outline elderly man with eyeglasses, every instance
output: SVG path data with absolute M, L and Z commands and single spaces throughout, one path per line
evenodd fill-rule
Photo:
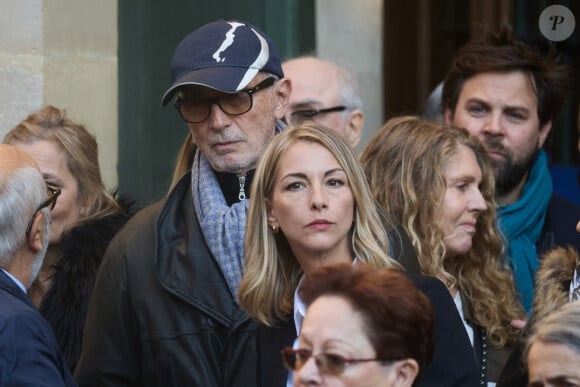
M 324 125 L 340 134 L 353 149 L 359 144 L 364 123 L 364 113 L 362 109 L 362 101 L 358 91 L 358 85 L 355 78 L 344 68 L 336 63 L 310 56 L 305 56 L 287 60 L 282 65 L 286 77 L 290 79 L 292 86 L 289 105 L 285 118 L 289 125 L 298 125 L 307 120 L 312 120 Z
M 33 305 L 26 292 L 38 274 L 49 242 L 50 211 L 61 192 L 46 186 L 36 163 L 25 153 L 15 147 L 1 144 L 0 149 L 0 355 L 0 386 L 76 386 L 66 362 L 50 327 Z
M 236 295 L 244 264 L 243 248 L 249 192 L 256 162 L 269 140 L 286 126 L 281 120 L 285 113 L 291 88 L 283 73 L 279 57 L 271 40 L 255 26 L 238 20 L 219 20 L 202 26 L 185 37 L 176 49 L 171 66 L 172 84 L 162 97 L 162 106 L 172 103 L 187 126 L 192 143 L 187 145 L 191 156 L 190 170 L 174 186 L 166 199 L 139 212 L 113 240 L 103 260 L 89 307 L 81 357 L 74 375 L 81 386 L 257 386 L 256 326 L 239 306 Z

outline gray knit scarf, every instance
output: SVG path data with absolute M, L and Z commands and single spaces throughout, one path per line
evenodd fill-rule
M 244 255 L 243 243 L 248 205 L 247 199 L 235 203 L 230 207 L 228 206 L 215 175 L 209 163 L 203 154 L 198 150 L 195 156 L 191 174 L 192 180 L 193 203 L 206 242 L 213 256 L 219 265 L 224 275 L 229 288 L 235 299 L 242 274 Z

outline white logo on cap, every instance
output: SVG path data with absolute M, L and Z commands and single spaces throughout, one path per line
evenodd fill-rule
M 221 57 L 220 58 L 220 54 L 233 44 L 235 36 L 235 31 L 238 27 L 246 25 L 244 23 L 232 22 L 226 22 L 233 27 L 225 33 L 225 39 L 220 46 L 216 52 L 211 56 L 219 63 L 225 61 L 225 58 Z
M 252 30 L 260 42 L 261 48 L 259 53 L 255 60 L 249 67 L 239 84 L 236 90 L 240 90 L 244 87 L 253 79 L 260 69 L 261 69 L 265 66 L 269 59 L 269 49 L 268 44 L 264 38 L 256 31 L 252 27 L 251 31 Z

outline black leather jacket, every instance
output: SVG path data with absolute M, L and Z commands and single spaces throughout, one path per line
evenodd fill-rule
M 212 256 L 204 240 L 193 206 L 188 173 L 178 184 L 164 203 L 155 204 L 136 214 L 110 244 L 98 275 L 88 313 L 82 355 L 74 375 L 80 386 L 256 386 L 256 354 L 255 325 L 237 305 L 228 288 L 220 268 Z

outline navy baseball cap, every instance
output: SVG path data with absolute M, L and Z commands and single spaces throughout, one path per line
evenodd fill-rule
M 211 88 L 226 93 L 235 93 L 246 87 L 259 71 L 269 72 L 282 78 L 283 73 L 279 56 L 274 45 L 268 37 L 256 27 L 248 23 L 238 20 L 219 20 L 207 24 L 195 30 L 185 37 L 176 48 L 171 65 L 171 71 L 173 83 L 164 94 L 161 101 L 162 106 L 166 105 L 171 99 L 179 87 L 186 85 L 197 85 Z

